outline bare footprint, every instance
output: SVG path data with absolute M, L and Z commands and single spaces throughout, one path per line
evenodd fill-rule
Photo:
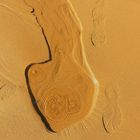
M 104 9 L 104 5 L 105 1 L 103 0 L 98 0 L 95 4 L 95 6 L 92 11 L 93 25 L 93 32 L 91 36 L 91 41 L 93 45 L 93 46 L 98 47 L 100 47 L 105 44 L 106 40 L 106 35 L 104 27 L 105 25 L 105 20 Z
M 122 116 L 118 103 L 118 94 L 119 90 L 115 89 L 112 85 L 111 87 L 107 88 L 105 92 L 106 97 L 107 101 L 107 105 L 104 111 L 102 118 L 103 125 L 105 130 L 107 133 L 111 133 L 113 132 L 120 127 L 121 122 L 122 118 Z
M 43 120 L 43 122 L 47 123 L 49 130 L 57 132 L 83 119 L 89 115 L 93 108 L 95 104 L 97 96 L 98 88 L 98 83 L 88 64 L 84 53 L 81 35 L 81 31 L 82 29 L 79 20 L 76 16 L 76 14 L 68 0 L 62 0 L 58 2 L 57 0 L 50 0 L 34 2 L 33 0 L 30 0 L 30 3 L 27 4 L 34 8 L 33 13 L 34 17 L 35 16 L 45 38 L 49 48 L 50 48 L 50 60 L 47 60 L 44 62 L 36 64 L 32 64 L 26 69 L 26 73 L 27 83 L 34 107 Z

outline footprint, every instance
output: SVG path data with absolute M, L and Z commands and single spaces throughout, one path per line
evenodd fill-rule
M 106 41 L 105 28 L 104 30 L 105 26 L 105 22 L 104 7 L 104 0 L 98 0 L 95 5 L 94 9 L 92 10 L 93 26 L 93 32 L 91 36 L 91 41 L 93 45 L 93 46 L 98 47 L 100 47 L 104 45 Z
M 105 109 L 103 114 L 102 119 L 103 126 L 104 128 L 107 133 L 111 133 L 118 129 L 119 129 L 120 125 L 121 125 L 122 117 L 121 111 L 118 103 L 119 90 L 118 90 L 112 86 L 110 87 L 109 87 L 105 90 L 105 94 L 107 101 L 107 105 Z
M 33 7 L 34 9 L 32 13 L 36 18 L 39 25 L 41 29 L 47 44 L 50 50 L 50 59 L 40 63 L 35 63 L 28 66 L 26 70 L 26 74 L 27 84 L 32 101 L 35 108 L 38 113 L 48 129 L 53 132 L 57 132 L 69 126 L 78 122 L 88 116 L 92 109 L 93 105 L 96 101 L 96 97 L 98 92 L 98 83 L 95 77 L 88 64 L 84 53 L 82 40 L 81 35 L 81 24 L 71 4 L 68 0 L 62 0 L 59 3 L 57 0 L 53 0 L 57 5 L 53 5 L 50 0 L 46 1 L 46 4 L 43 0 L 39 2 L 32 1 Z

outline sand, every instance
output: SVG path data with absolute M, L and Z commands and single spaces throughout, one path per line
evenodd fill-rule
M 93 109 L 93 105 L 97 98 L 98 86 L 99 85 L 87 62 L 84 51 L 81 36 L 82 32 L 82 28 L 80 23 L 74 12 L 72 5 L 71 7 L 69 1 L 62 0 L 61 2 L 54 1 L 55 5 L 50 1 L 46 1 L 36 2 L 32 1 L 27 5 L 31 5 L 33 8 L 33 15 L 35 16 L 38 23 L 41 27 L 47 44 L 50 50 L 50 59 L 45 61 L 38 64 L 32 64 L 28 67 L 27 72 L 27 76 L 29 87 L 31 93 L 34 97 L 34 102 L 37 102 L 36 108 L 38 109 L 45 120 L 48 124 L 51 130 L 57 132 L 67 127 L 72 124 L 77 122 L 85 118 Z
M 110 1 L 98 0 L 94 1 L 90 0 L 84 1 L 76 0 L 71 0 L 69 5 L 74 13 L 74 20 L 62 17 L 63 21 L 51 12 L 60 4 L 64 2 L 57 3 L 53 1 L 50 3 L 46 1 L 47 5 L 52 5 L 46 13 L 44 8 L 46 4 L 41 5 L 37 4 L 44 1 L 39 1 L 35 4 L 30 1 L 25 3 L 21 0 L 17 0 L 11 1 L 1 0 L 0 5 L 0 27 L 1 31 L 0 36 L 1 47 L 0 56 L 0 105 L 0 135 L 2 139 L 9 140 L 17 139 L 26 140 L 39 139 L 43 140 L 47 139 L 54 140 L 58 139 L 73 140 L 91 140 L 95 139 L 99 140 L 103 139 L 116 140 L 130 139 L 131 140 L 138 140 L 140 136 L 139 132 L 140 128 L 139 95 L 139 86 L 138 84 L 140 79 L 139 74 L 140 69 L 139 52 L 139 24 L 140 4 L 138 1 L 124 0 L 125 1 L 118 0 Z M 36 104 L 41 112 L 50 124 L 53 129 L 60 132 L 49 134 L 32 104 L 29 92 L 29 86 L 35 99 L 42 100 Z M 86 102 L 87 110 L 85 109 L 85 97 L 93 97 L 93 94 L 87 96 L 88 90 L 82 86 L 88 83 L 87 87 L 94 87 L 97 80 L 100 84 L 98 97 L 90 99 Z M 80 103 L 84 104 L 84 108 L 76 108 L 76 113 L 67 118 L 68 112 L 65 111 L 66 107 L 71 99 L 77 103 L 76 107 L 80 107 Z M 33 68 L 37 68 L 41 74 L 45 84 L 34 80 L 40 80 L 38 76 L 35 77 L 29 74 Z M 56 115 L 52 113 L 49 107 L 52 105 L 52 97 L 55 101 L 56 105 L 61 113 Z M 44 35 L 48 40 L 52 53 L 52 60 L 47 62 L 50 58 L 50 53 Z M 28 88 L 25 73 L 25 69 L 32 64 L 29 70 L 28 81 Z M 79 102 L 78 91 L 83 91 L 81 101 Z M 46 90 L 48 83 L 53 83 L 48 87 L 56 87 L 52 90 Z M 69 37 L 72 39 L 75 45 L 65 43 L 70 41 Z M 63 8 L 56 14 L 61 17 Z M 42 97 L 50 102 L 43 104 Z M 69 99 L 64 100 L 61 96 L 67 97 L 67 94 Z M 65 89 L 66 85 L 70 86 L 69 90 Z M 66 118 L 64 122 L 60 120 L 62 117 Z M 64 12 L 64 17 L 70 13 Z M 56 28 L 52 28 L 52 22 Z M 60 30 L 62 36 L 58 36 Z M 67 80 L 67 76 L 73 77 Z M 82 54 L 78 53 L 81 48 Z M 91 84 L 91 77 L 94 77 Z M 36 70 L 32 73 L 36 75 Z M 40 17 L 43 13 L 44 18 Z M 81 75 L 80 79 L 76 77 Z M 67 32 L 64 31 L 68 27 Z M 36 91 L 40 88 L 40 92 Z M 81 113 L 77 113 L 77 109 Z M 55 96 L 50 96 L 55 93 Z M 72 25 L 72 31 L 70 29 Z M 74 76 L 72 72 L 76 74 Z M 67 11 L 67 6 L 65 10 Z

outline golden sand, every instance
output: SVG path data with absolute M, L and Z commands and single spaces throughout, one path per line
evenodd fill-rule
M 17 139 L 24 140 L 81 140 L 124 140 L 139 140 L 140 134 L 139 132 L 140 128 L 140 103 L 139 85 L 140 79 L 140 57 L 139 52 L 140 22 L 139 18 L 140 12 L 140 4 L 138 0 L 116 0 L 112 1 L 98 0 L 88 0 L 84 1 L 78 0 L 62 1 L 51 0 L 53 1 L 45 0 L 36 1 L 30 0 L 0 0 L 0 80 L 0 138 L 6 140 L 13 140 Z M 58 133 L 48 133 L 48 129 Z M 97 80 L 99 81 L 101 87 L 98 88 Z M 99 93 L 95 91 L 95 89 L 99 89 Z M 96 94 L 98 93 L 98 99 Z
M 83 47 L 81 35 L 82 30 L 81 25 L 75 14 L 73 9 L 70 5 L 70 3 L 64 0 L 60 2 L 54 1 L 55 4 L 48 0 L 49 1 L 43 1 L 37 2 L 31 1 L 28 5 L 33 6 L 33 14 L 41 28 L 45 39 L 48 46 L 50 50 L 50 59 L 43 62 L 39 64 L 33 64 L 28 68 L 27 73 L 27 78 L 29 82 L 29 88 L 31 93 L 34 97 L 38 108 L 42 114 L 48 122 L 52 130 L 56 132 L 68 127 L 70 125 L 74 123 L 78 122 L 88 116 L 93 108 L 93 103 L 95 106 L 95 102 L 97 98 L 98 87 L 98 83 L 90 69 L 86 59 Z

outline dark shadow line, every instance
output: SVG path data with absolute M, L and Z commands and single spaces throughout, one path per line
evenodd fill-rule
M 51 132 L 55 133 L 55 132 L 51 127 L 47 120 L 41 112 L 37 104 L 35 97 L 33 95 L 32 91 L 30 87 L 28 75 L 28 72 L 31 66 L 35 64 L 29 64 L 31 65 L 27 66 L 25 72 L 26 82 L 28 90 L 31 100 L 33 106 L 36 112 L 37 112 L 41 119 L 48 131 L 49 130 Z
M 91 37 L 91 43 L 95 48 L 96 46 L 92 38 L 93 34 L 92 33 L 90 39 Z
M 102 119 L 103 127 L 107 134 L 108 133 L 109 135 L 109 132 L 106 127 L 105 124 L 103 116 L 102 115 Z
M 42 33 L 44 37 L 46 43 L 48 47 L 49 57 L 49 59 L 39 63 L 33 63 L 27 66 L 25 70 L 25 74 L 26 82 L 28 90 L 31 100 L 33 106 L 36 112 L 37 112 L 45 126 L 48 131 L 51 132 L 56 133 L 51 127 L 44 115 L 42 114 L 37 104 L 37 102 L 32 92 L 29 81 L 28 72 L 31 66 L 35 65 L 36 64 L 43 64 L 48 62 L 52 60 L 52 56 L 51 49 L 46 36 L 44 32 L 44 30 L 42 26 L 40 26 L 40 27 L 42 31 Z M 34 11 L 34 8 L 33 11 L 31 13 L 35 12 Z M 36 19 L 38 22 L 37 16 Z

